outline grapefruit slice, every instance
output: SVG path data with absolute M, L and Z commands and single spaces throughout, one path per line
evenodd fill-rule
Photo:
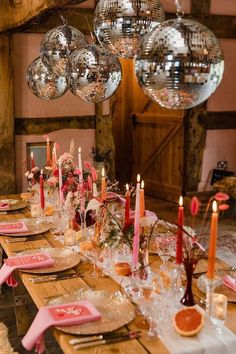
M 196 307 L 188 307 L 178 311 L 174 316 L 173 319 L 173 324 L 175 329 L 180 335 L 185 336 L 193 336 L 197 334 L 202 328 L 205 322 L 204 318 L 204 314 L 196 309 Z

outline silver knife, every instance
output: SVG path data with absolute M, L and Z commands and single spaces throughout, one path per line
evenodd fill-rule
M 74 274 L 63 274 L 47 275 L 38 277 L 30 278 L 29 280 L 34 283 L 41 283 L 53 281 L 69 279 L 72 279 L 80 276 L 79 272 Z

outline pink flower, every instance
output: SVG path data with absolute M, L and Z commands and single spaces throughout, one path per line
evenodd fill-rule
M 91 169 L 92 167 L 92 165 L 87 161 L 83 161 L 84 167 L 87 169 Z
M 80 169 L 77 168 L 74 172 L 75 175 L 81 175 L 81 173 Z
M 195 216 L 198 214 L 199 210 L 200 202 L 198 198 L 194 196 L 191 200 L 190 209 L 192 215 Z
M 91 189 L 92 189 L 93 182 L 91 176 L 89 175 L 87 179 L 88 185 L 90 190 Z
M 225 201 L 230 199 L 229 195 L 225 193 L 219 192 L 215 194 L 214 198 L 218 201 Z
M 220 211 L 224 211 L 228 209 L 229 209 L 230 206 L 227 204 L 221 204 L 220 206 L 219 204 L 219 209 Z
M 92 176 L 92 180 L 95 181 L 97 180 L 97 173 L 94 167 L 92 167 L 91 172 Z

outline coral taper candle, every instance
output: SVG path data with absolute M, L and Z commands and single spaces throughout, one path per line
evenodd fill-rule
M 183 198 L 181 195 L 179 199 L 178 218 L 178 225 L 179 227 L 177 233 L 176 252 L 176 264 L 181 264 L 182 262 L 182 250 L 183 234 L 183 230 L 182 232 L 184 221 L 184 211 L 183 202 Z
M 40 199 L 41 209 L 44 209 L 45 208 L 45 204 L 44 189 L 44 183 L 43 176 L 43 172 L 41 169 L 40 180 Z
M 214 279 L 215 269 L 216 248 L 217 237 L 218 229 L 218 221 L 217 202 L 215 201 L 213 201 L 212 207 L 213 211 L 211 219 L 210 239 L 208 255 L 208 270 L 207 275 L 208 279 Z
M 51 158 L 50 143 L 49 138 L 47 138 L 46 153 L 46 166 L 50 166 L 51 164 Z
M 141 183 L 140 196 L 140 217 L 143 217 L 145 214 L 145 202 L 144 187 L 144 182 L 143 179 Z
M 81 147 L 79 147 L 78 150 L 78 167 L 81 173 L 80 172 L 79 179 L 80 183 L 84 182 L 83 181 L 83 175 L 82 160 L 81 151 Z
M 55 157 L 55 161 L 57 161 L 57 144 L 58 143 L 54 142 L 54 151 Z
M 35 153 L 31 152 L 31 168 L 32 170 L 35 166 L 34 154 Z
M 132 256 L 133 260 L 133 264 L 134 268 L 137 268 L 138 264 L 139 249 L 140 235 L 140 176 L 138 173 L 137 178 L 136 193 L 135 210 L 134 229 L 133 248 L 133 252 Z
M 125 227 L 128 227 L 130 224 L 130 195 L 129 186 L 130 185 L 126 184 L 126 189 L 125 200 L 126 198 L 125 205 Z
M 101 193 L 101 200 L 102 202 L 106 201 L 106 183 L 105 170 L 103 166 L 102 171 L 102 178 Z
M 56 163 L 56 153 L 55 146 L 53 147 L 52 156 L 52 171 L 55 172 L 57 168 Z

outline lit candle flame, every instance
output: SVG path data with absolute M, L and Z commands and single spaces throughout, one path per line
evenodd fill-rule
M 183 205 L 183 196 L 180 196 L 179 199 L 179 206 L 182 207 Z
M 212 209 L 214 213 L 217 213 L 217 202 L 214 200 L 212 204 Z
M 55 146 L 54 145 L 52 152 L 55 154 L 56 148 L 55 150 Z
M 43 170 L 41 170 L 41 175 L 43 175 Z
M 32 151 L 31 153 L 31 157 L 33 160 L 34 156 L 34 153 Z
M 137 182 L 140 183 L 140 178 L 141 180 L 140 175 L 141 174 L 138 174 L 137 177 Z
M 78 153 L 81 153 L 81 147 L 78 148 Z
M 105 170 L 103 166 L 102 171 L 102 177 L 105 177 Z
M 126 191 L 129 191 L 129 184 L 127 182 L 126 187 Z
M 49 137 L 47 137 L 47 144 L 49 144 Z
M 141 185 L 141 189 L 144 189 L 144 181 L 142 179 Z

